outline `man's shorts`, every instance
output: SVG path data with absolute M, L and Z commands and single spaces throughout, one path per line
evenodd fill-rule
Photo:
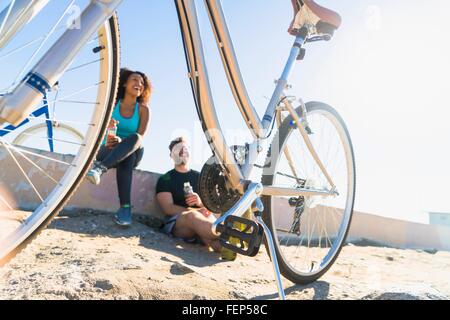
M 177 219 L 183 214 L 181 213 L 171 216 L 165 216 L 165 217 L 163 221 L 163 225 L 161 227 L 161 231 L 166 234 L 172 237 L 176 237 L 173 233 L 173 232 Z M 203 244 L 203 242 L 198 237 L 195 237 L 191 238 L 180 238 L 186 242 L 197 244 L 195 243 Z
M 181 213 L 180 213 L 173 216 L 165 216 L 161 229 L 163 233 L 173 236 L 173 230 L 175 226 L 177 220 L 181 215 Z

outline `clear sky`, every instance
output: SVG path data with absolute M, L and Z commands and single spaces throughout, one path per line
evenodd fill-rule
M 345 119 L 353 140 L 357 164 L 357 193 L 355 209 L 380 215 L 421 222 L 428 222 L 426 210 L 450 212 L 449 182 L 450 178 L 450 127 L 447 123 L 450 113 L 450 46 L 447 41 L 450 28 L 447 22 L 450 2 L 446 0 L 419 1 L 415 0 L 321 0 L 317 3 L 339 11 L 344 23 L 331 42 L 314 44 L 308 47 L 306 59 L 295 68 L 291 79 L 292 93 L 306 100 L 318 100 L 333 105 Z M 189 84 L 174 0 L 124 0 L 119 10 L 122 51 L 122 65 L 145 72 L 153 82 L 154 90 L 151 102 L 153 118 L 144 142 L 145 154 L 139 169 L 161 172 L 169 170 L 172 166 L 167 147 L 170 139 L 184 133 L 192 143 L 193 169 L 200 170 L 204 162 L 211 154 L 201 133 Z M 260 114 L 264 111 L 274 86 L 273 80 L 280 75 L 293 40 L 286 31 L 291 18 L 291 6 L 289 0 L 223 0 L 223 6 L 243 73 L 253 103 Z M 230 92 L 202 1 L 197 1 L 212 88 L 222 127 L 231 144 L 248 139 L 244 124 Z

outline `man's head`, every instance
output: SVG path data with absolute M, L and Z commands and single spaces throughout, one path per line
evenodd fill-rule
M 170 156 L 174 162 L 176 166 L 181 165 L 187 165 L 189 162 L 189 155 L 190 157 L 187 141 L 184 137 L 179 137 L 173 140 L 172 140 L 169 146 L 170 154 Z

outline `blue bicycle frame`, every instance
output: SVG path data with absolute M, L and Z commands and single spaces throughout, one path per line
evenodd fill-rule
M 48 145 L 51 152 L 54 152 L 53 131 L 52 121 L 50 120 L 50 116 L 49 112 L 47 95 L 44 95 L 43 101 L 44 105 L 40 108 L 33 112 L 30 116 L 35 117 L 40 117 L 41 115 L 45 115 L 47 128 Z M 0 129 L 0 137 L 5 136 L 25 125 L 31 121 L 27 118 L 17 126 L 9 125 L 4 128 Z

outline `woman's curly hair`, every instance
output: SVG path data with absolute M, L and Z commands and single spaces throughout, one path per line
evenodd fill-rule
M 144 82 L 144 89 L 142 94 L 137 98 L 137 102 L 141 104 L 148 104 L 149 102 L 152 91 L 152 86 L 150 81 L 146 75 L 142 72 L 138 71 L 133 71 L 127 68 L 122 68 L 120 71 L 119 85 L 117 94 L 116 99 L 116 103 L 124 98 L 125 94 L 125 85 L 129 77 L 133 74 L 139 74 L 143 78 Z

